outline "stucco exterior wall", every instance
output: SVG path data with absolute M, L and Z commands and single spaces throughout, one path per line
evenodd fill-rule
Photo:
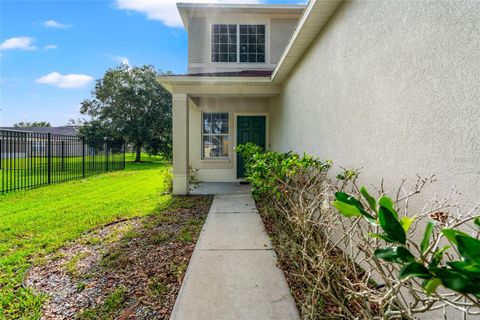
M 383 177 L 389 190 L 399 187 L 402 177 L 414 180 L 416 174 L 424 176 L 436 174 L 439 182 L 425 196 L 429 197 L 435 193 L 443 194 L 454 184 L 462 194 L 461 202 L 467 208 L 479 202 L 480 173 L 480 1 L 348 1 L 341 5 L 285 82 L 282 95 L 270 101 L 271 127 L 271 145 L 274 150 L 305 152 L 317 155 L 324 159 L 332 159 L 338 166 L 362 168 L 362 183 L 378 185 Z
M 188 31 L 188 59 L 189 63 L 202 63 L 206 59 L 204 55 L 205 55 L 206 51 L 205 47 L 208 43 L 200 40 L 207 39 L 207 32 L 206 17 L 192 17 L 189 22 Z
M 293 33 L 298 22 L 298 19 L 277 19 L 271 19 L 270 46 L 270 51 L 271 53 L 270 58 L 270 62 L 274 64 L 278 63 Z
M 417 174 L 425 177 L 435 173 L 438 181 L 427 189 L 423 197 L 410 205 L 412 216 L 435 194 L 445 195 L 454 184 L 461 195 L 459 201 L 463 209 L 470 209 L 479 202 L 480 178 L 480 1 L 345 1 L 338 9 L 285 81 L 281 95 L 270 101 L 271 129 L 271 146 L 273 150 L 305 152 L 317 155 L 323 159 L 332 159 L 337 166 L 361 168 L 361 183 L 372 189 L 371 185 L 379 186 L 383 177 L 387 191 L 395 192 L 404 177 L 414 182 Z M 421 315 L 420 319 L 440 319 L 442 311 Z M 448 309 L 447 319 L 460 319 L 461 315 Z
M 236 174 L 236 154 L 234 150 L 236 135 L 236 115 L 263 115 L 267 116 L 267 146 L 268 144 L 268 98 L 230 98 L 212 97 L 210 98 L 199 98 L 190 100 L 189 107 L 189 146 L 190 164 L 192 168 L 198 169 L 198 179 L 203 182 L 230 182 L 237 181 Z M 202 159 L 202 112 L 229 112 L 229 159 Z

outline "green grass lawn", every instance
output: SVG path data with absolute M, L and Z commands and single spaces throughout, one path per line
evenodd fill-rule
M 42 257 L 64 245 L 67 241 L 75 239 L 88 230 L 119 219 L 147 215 L 162 209 L 169 205 L 172 196 L 163 194 L 167 189 L 169 166 L 164 164 L 159 157 L 143 157 L 144 163 L 132 163 L 128 154 L 126 170 L 103 174 L 80 180 L 43 187 L 28 191 L 15 192 L 0 196 L 0 319 L 35 319 L 40 317 L 42 297 L 34 294 L 21 286 L 26 271 L 34 261 L 40 262 Z

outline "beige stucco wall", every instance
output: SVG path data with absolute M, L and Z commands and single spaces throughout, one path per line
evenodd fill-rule
M 267 145 L 268 143 L 268 98 L 234 98 L 206 97 L 204 98 L 196 98 L 189 101 L 189 146 L 190 164 L 192 168 L 198 169 L 198 180 L 205 182 L 230 182 L 237 181 L 236 174 L 236 155 L 234 148 L 236 141 L 236 115 L 267 115 Z M 229 112 L 229 159 L 214 160 L 212 159 L 202 159 L 202 112 Z
M 264 69 L 273 69 L 278 61 L 286 46 L 298 18 L 299 14 L 247 14 L 219 13 L 201 14 L 199 13 L 189 18 L 188 39 L 188 50 L 189 54 L 188 69 L 189 73 L 214 72 L 224 72 L 241 70 Z M 211 37 L 210 32 L 211 24 L 263 24 L 266 26 L 265 49 L 265 63 L 211 63 Z M 275 26 L 281 29 L 282 33 L 271 34 Z
M 276 19 L 271 19 L 270 45 L 270 62 L 274 64 L 278 63 L 294 31 L 298 21 L 298 19 Z
M 391 190 L 399 185 L 402 178 L 415 179 L 416 173 L 425 176 L 435 173 L 439 180 L 428 196 L 436 192 L 442 194 L 454 184 L 462 194 L 462 204 L 468 207 L 479 201 L 480 179 L 480 1 L 355 1 L 342 4 L 284 84 L 283 93 L 270 102 L 272 149 L 312 153 L 346 167 L 362 167 L 362 180 L 366 185 L 379 184 L 381 178 L 385 178 L 387 188 Z
M 205 54 L 207 54 L 206 49 L 207 44 L 203 41 L 208 38 L 208 33 L 205 17 L 192 17 L 189 19 L 188 32 L 188 63 L 202 63 L 206 59 Z
M 438 182 L 427 190 L 423 199 L 413 203 L 410 214 L 414 215 L 433 194 L 445 195 L 453 184 L 461 192 L 460 203 L 466 210 L 479 202 L 480 178 L 480 1 L 356 1 L 342 3 L 328 23 L 285 82 L 281 95 L 270 101 L 271 129 L 271 146 L 273 150 L 305 152 L 333 160 L 337 166 L 362 168 L 361 184 L 378 186 L 384 177 L 387 190 L 394 191 L 405 177 L 414 182 L 417 173 L 422 176 L 437 175 Z M 460 315 L 449 309 L 447 319 L 461 319 Z M 440 319 L 439 314 L 420 315 L 420 319 Z

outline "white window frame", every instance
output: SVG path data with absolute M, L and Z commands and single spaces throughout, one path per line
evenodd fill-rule
M 230 23 L 224 22 L 226 23 L 211 23 L 209 33 L 209 59 L 210 63 L 216 64 L 220 63 L 227 64 L 237 63 L 238 64 L 267 64 L 267 24 L 263 23 L 254 23 L 246 24 L 244 23 L 240 24 Z M 247 26 L 254 25 L 260 25 L 264 26 L 265 30 L 264 39 L 264 62 L 240 62 L 240 26 L 243 25 Z M 213 25 L 235 25 L 237 26 L 236 30 L 237 46 L 236 58 L 236 62 L 228 62 L 212 61 L 212 49 L 213 41 L 212 43 Z
M 266 42 L 267 26 L 264 24 L 239 24 L 237 27 L 237 41 L 238 53 L 237 60 L 239 63 L 243 63 L 256 64 L 266 63 Z M 247 52 L 247 61 L 243 62 L 241 62 L 240 57 L 240 40 L 241 36 L 240 27 L 242 26 L 246 26 L 247 28 L 252 25 L 256 26 L 260 25 L 264 27 L 264 35 L 263 33 L 264 39 L 263 45 L 264 49 L 263 56 L 264 57 L 263 62 L 257 62 L 259 61 L 252 62 L 248 61 L 248 56 L 249 54 Z M 258 57 L 258 52 L 254 54 Z M 256 37 L 258 37 L 258 33 L 257 31 Z
M 238 49 L 239 41 L 239 25 L 234 23 L 212 23 L 214 24 L 210 24 L 210 62 L 213 63 L 238 63 L 239 59 L 239 47 Z M 212 57 L 213 53 L 212 49 L 213 43 L 212 39 L 213 33 L 213 28 L 215 25 L 222 26 L 226 26 L 235 25 L 236 27 L 236 35 L 235 33 L 236 39 L 236 61 L 231 61 L 233 62 L 227 61 L 216 61 L 212 61 Z M 227 41 L 227 46 L 229 46 L 231 42 Z M 220 48 L 221 47 L 221 43 L 219 42 L 218 44 Z M 230 51 L 228 49 L 227 52 L 229 52 Z M 229 55 L 229 53 L 225 54 Z M 221 54 L 221 50 L 220 53 L 218 54 Z
M 219 111 L 217 112 L 202 112 L 201 123 L 201 159 L 204 160 L 226 160 L 230 159 L 231 155 L 230 152 L 232 140 L 231 142 L 231 138 L 230 114 L 229 112 L 223 112 Z M 225 157 L 206 157 L 204 151 L 204 137 L 207 136 L 224 136 L 228 137 L 228 141 L 227 156 Z M 214 133 L 204 133 L 204 126 L 205 114 L 226 114 L 227 116 L 227 126 L 228 130 L 227 133 L 216 134 Z

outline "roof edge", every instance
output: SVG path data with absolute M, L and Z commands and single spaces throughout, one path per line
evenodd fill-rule
M 209 10 L 213 9 L 221 11 L 222 10 L 240 10 L 244 9 L 273 10 L 299 10 L 298 15 L 308 6 L 304 4 L 267 4 L 235 3 L 200 3 L 182 2 L 178 2 L 176 5 L 180 15 L 183 23 L 186 30 L 188 30 L 188 10 L 192 9 L 196 11 Z
M 172 75 L 174 76 L 160 76 L 156 79 L 165 82 L 224 82 L 263 82 L 266 80 L 270 80 L 271 78 L 270 76 L 256 77 L 250 77 L 240 76 L 236 77 L 228 76 L 194 76 L 196 77 L 188 76 L 178 76 Z
M 257 85 L 261 84 L 272 85 L 271 76 L 261 77 L 247 77 L 243 76 L 239 77 L 232 77 L 230 76 L 226 77 L 198 76 L 194 77 L 186 76 L 161 76 L 156 79 L 165 89 L 171 93 L 174 85 L 183 84 L 187 85 L 192 84 L 219 85 L 248 84 Z
M 342 0 L 310 0 L 299 21 L 296 28 L 271 77 L 273 82 L 277 83 L 281 83 L 288 75 L 323 28 Z M 314 32 L 305 29 L 315 29 Z
M 197 3 L 181 2 L 177 2 L 177 8 L 216 8 L 220 9 L 224 8 L 229 9 L 237 9 L 235 8 L 242 9 L 249 8 L 256 9 L 254 8 L 269 9 L 283 9 L 287 10 L 298 9 L 303 9 L 308 6 L 305 4 L 263 4 L 241 3 Z

